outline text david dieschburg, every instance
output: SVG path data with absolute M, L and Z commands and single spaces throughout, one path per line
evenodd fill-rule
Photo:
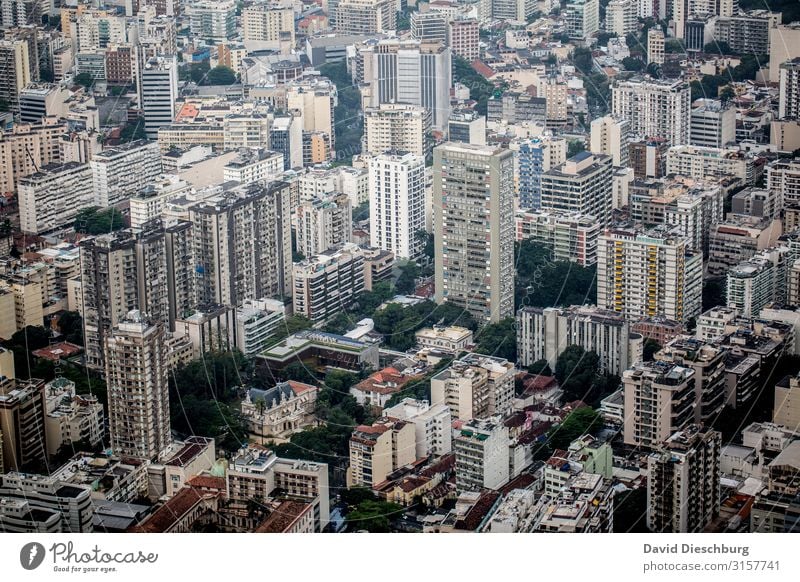
M 749 546 L 730 546 L 722 544 L 704 545 L 696 545 L 687 543 L 663 545 L 655 545 L 645 543 L 643 546 L 643 553 L 648 554 L 715 554 L 738 555 L 745 557 L 749 556 Z

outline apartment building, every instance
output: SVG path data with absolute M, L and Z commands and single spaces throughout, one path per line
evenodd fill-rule
M 196 0 L 186 7 L 185 13 L 188 17 L 191 34 L 196 38 L 218 42 L 223 42 L 233 37 L 236 33 L 236 2 L 232 0 Z
M 647 40 L 647 64 L 663 64 L 665 61 L 665 39 L 663 31 L 658 27 L 652 27 L 648 29 Z
M 96 153 L 90 162 L 94 200 L 94 204 L 103 208 L 124 202 L 154 182 L 162 172 L 161 155 L 157 143 L 139 140 Z
M 638 7 L 638 1 L 630 0 L 610 0 L 606 8 L 605 30 L 620 37 L 624 37 L 628 34 L 636 32 L 638 23 L 637 17 Z
M 359 247 L 351 243 L 330 248 L 323 253 L 294 264 L 292 271 L 293 281 L 293 309 L 295 314 L 303 315 L 316 322 L 321 321 L 347 308 L 364 289 L 364 258 Z
M 800 57 L 799 57 L 781 64 L 780 69 L 779 96 L 778 119 L 795 120 L 800 119 Z
M 373 488 L 386 480 L 390 473 L 416 461 L 416 428 L 413 423 L 398 419 L 382 418 L 371 425 L 360 425 L 355 428 L 351 436 L 349 445 L 350 455 L 350 464 L 348 470 L 348 486 L 359 486 Z
M 79 211 L 95 204 L 91 191 L 86 188 L 86 184 L 91 180 L 92 173 L 88 165 L 69 162 L 65 164 L 50 164 L 40 167 L 40 171 L 22 178 L 17 182 L 20 218 L 20 228 L 25 232 L 31 234 L 43 234 L 62 228 L 71 226 Z
M 427 200 L 425 161 L 423 157 L 410 153 L 389 151 L 369 160 L 369 180 L 371 196 L 370 205 L 370 246 L 391 252 L 397 257 L 403 259 L 415 259 L 423 253 L 424 240 L 418 235 L 426 230 L 426 221 L 429 211 Z
M 45 384 L 43 380 L 33 379 L 25 381 L 0 376 L 0 433 L 2 437 L 0 444 L 3 472 L 20 471 L 38 464 L 47 462 L 47 445 L 45 425 Z
M 512 144 L 512 148 L 515 152 L 516 179 L 519 204 L 522 208 L 531 208 L 537 210 L 541 208 L 543 175 L 547 172 L 565 163 L 567 158 L 567 146 L 566 139 L 549 135 L 530 139 Z
M 656 228 L 646 232 L 611 229 L 602 234 L 598 243 L 597 298 L 598 306 L 615 311 L 628 318 L 639 318 L 660 315 L 684 322 L 700 314 L 702 289 L 702 253 L 693 252 L 682 235 L 666 228 Z
M 640 447 L 654 449 L 675 433 L 685 428 L 694 422 L 699 399 L 694 368 L 669 362 L 656 361 L 641 363 L 623 373 L 624 407 L 625 415 L 623 432 L 625 444 Z
M 469 109 L 453 110 L 448 123 L 448 137 L 449 141 L 470 143 L 478 145 L 486 145 L 486 117 L 479 114 L 475 111 Z
M 48 456 L 56 456 L 64 446 L 86 445 L 93 448 L 102 444 L 104 435 L 104 419 L 103 406 L 93 394 L 76 395 L 74 382 L 59 376 L 44 386 L 45 398 L 45 429 Z
M 688 144 L 690 135 L 690 118 L 691 102 L 689 86 L 685 81 L 676 80 L 632 79 L 615 83 L 612 89 L 612 114 L 619 119 L 624 119 L 629 122 L 632 135 L 647 138 L 661 137 L 673 145 Z
M 224 116 L 223 125 L 224 150 L 228 151 L 246 148 L 266 148 L 270 142 L 270 132 L 271 120 L 269 114 L 252 111 L 253 112 L 232 113 Z
M 279 48 L 282 40 L 293 46 L 295 42 L 295 31 L 294 14 L 291 8 L 260 4 L 246 6 L 242 11 L 241 16 L 243 39 L 245 43 L 258 43 L 254 45 L 263 48 Z
M 503 423 L 500 416 L 492 416 L 487 418 L 469 420 L 462 425 L 460 430 L 456 432 L 453 441 L 453 448 L 455 455 L 456 488 L 458 492 L 477 491 L 484 489 L 499 489 L 509 481 L 509 442 L 508 428 Z
M 581 152 L 560 165 L 542 174 L 541 181 L 541 209 L 551 211 L 574 212 L 593 216 L 602 228 L 607 226 L 610 219 L 612 179 L 612 156 Z
M 711 423 L 723 409 L 726 397 L 725 366 L 728 351 L 724 348 L 706 341 L 683 335 L 679 335 L 664 344 L 663 348 L 655 354 L 655 359 L 693 368 L 695 373 L 695 380 L 696 388 L 699 394 L 699 405 L 695 407 L 695 422 Z
M 453 54 L 461 57 L 471 62 L 480 56 L 479 35 L 479 23 L 477 19 L 469 18 L 456 18 L 449 21 L 447 28 L 447 44 L 450 48 Z
M 396 6 L 388 0 L 340 0 L 336 6 L 334 25 L 336 32 L 343 35 L 370 35 L 396 30 Z
M 65 123 L 60 122 L 54 118 L 46 118 L 35 124 L 15 124 L 10 131 L 0 131 L 0 192 L 15 192 L 19 180 L 24 177 L 38 172 L 42 167 L 63 162 L 59 143 L 67 128 Z
M 158 458 L 171 442 L 168 385 L 168 366 L 164 327 L 162 323 L 148 321 L 139 311 L 132 311 L 117 325 L 105 339 L 105 370 L 109 396 L 108 408 L 111 449 L 119 455 L 152 460 Z
M 800 432 L 800 379 L 795 376 L 786 376 L 777 383 L 774 389 L 774 403 L 772 419 L 774 424 L 784 426 L 790 432 L 796 435 Z
M 449 142 L 434 149 L 433 194 L 435 246 L 435 277 L 436 299 L 438 303 L 450 303 L 468 310 L 477 320 L 484 322 L 496 322 L 513 313 L 513 155 L 511 151 L 487 146 L 479 146 Z
M 721 434 L 714 431 L 705 431 L 698 425 L 691 425 L 674 433 L 654 452 L 648 457 L 647 501 L 647 525 L 651 531 L 663 533 L 701 533 L 720 513 L 720 460 Z
M 439 457 L 449 454 L 452 450 L 452 419 L 450 409 L 443 404 L 431 406 L 427 401 L 404 398 L 397 405 L 383 409 L 383 416 L 392 419 L 406 421 L 414 425 L 416 447 L 415 454 L 416 458 Z
M 569 0 L 565 6 L 566 31 L 570 38 L 582 41 L 586 40 L 599 30 L 600 24 L 599 9 L 600 5 L 599 0 Z
M 35 80 L 32 73 L 31 62 L 35 62 L 35 56 L 30 54 L 29 45 L 25 40 L 13 38 L 0 39 L 0 87 L 0 99 L 9 104 L 9 110 L 13 113 L 19 113 L 19 95 L 23 88 Z
M 162 212 L 170 201 L 190 191 L 190 184 L 175 175 L 164 175 L 156 178 L 137 192 L 128 200 L 130 225 L 132 230 L 142 230 L 148 222 L 162 218 Z
M 594 265 L 597 261 L 597 242 L 602 228 L 594 217 L 578 213 L 555 211 L 518 211 L 515 216 L 516 241 L 531 240 L 548 248 L 552 253 L 553 260 L 574 262 L 584 266 Z
M 286 91 L 287 109 L 302 111 L 303 130 L 309 139 L 319 135 L 325 143 L 328 154 L 321 161 L 327 160 L 335 150 L 334 111 L 338 103 L 338 92 L 335 84 L 324 77 L 311 76 L 297 79 L 287 86 Z
M 260 299 L 256 300 L 246 300 L 241 307 L 236 308 L 235 345 L 244 355 L 251 356 L 256 355 L 268 347 L 270 341 L 284 324 L 286 307 L 281 300 L 267 299 Z
M 736 142 L 736 109 L 732 106 L 713 99 L 700 99 L 694 103 L 691 111 L 690 138 L 689 144 L 693 146 L 716 148 L 724 148 Z
M 613 166 L 618 167 L 628 166 L 629 146 L 629 122 L 625 120 L 619 120 L 610 115 L 593 119 L 590 128 L 590 141 L 589 152 L 611 156 Z
M 670 148 L 667 153 L 666 170 L 667 174 L 676 174 L 701 180 L 728 177 L 734 177 L 739 179 L 743 185 L 754 185 L 760 176 L 760 167 L 753 156 L 737 149 L 728 149 L 687 145 L 678 145 Z
M 616 312 L 587 306 L 573 306 L 569 308 L 548 308 L 522 307 L 517 314 L 517 339 L 519 364 L 529 367 L 539 360 L 546 359 L 554 370 L 559 355 L 570 345 L 577 345 L 588 351 L 594 351 L 599 356 L 601 368 L 612 374 L 621 375 L 623 371 L 642 361 L 643 339 L 641 335 L 631 331 L 629 322 Z
M 451 409 L 453 417 L 462 420 L 470 420 L 474 418 L 485 418 L 492 415 L 504 415 L 510 411 L 514 392 L 514 365 L 506 360 L 492 356 L 471 353 L 454 362 L 447 368 L 431 378 L 431 401 L 433 405 L 444 404 Z
M 341 193 L 334 193 L 322 198 L 317 198 L 301 201 L 299 205 L 295 207 L 296 235 L 297 250 L 305 257 L 311 257 L 325 252 L 332 247 L 350 243 L 352 238 L 352 207 L 348 196 Z
M 366 107 L 364 111 L 364 144 L 363 153 L 372 156 L 377 156 L 391 151 L 406 152 L 425 158 L 430 152 L 430 143 L 431 119 L 429 110 L 421 106 L 405 104 L 385 103 L 375 107 Z
M 34 520 L 49 523 L 53 515 L 58 516 L 58 524 L 47 528 L 50 532 L 81 533 L 91 533 L 93 529 L 93 516 L 92 491 L 90 487 L 72 485 L 47 476 L 14 472 L 0 473 L 0 503 L 23 503 L 22 511 L 17 512 L 17 517 L 27 511 L 37 516 Z M 18 530 L 30 533 L 37 530 L 28 520 Z M 4 510 L 0 515 L 0 523 L 4 527 L 8 524 L 9 516 Z
M 726 275 L 726 306 L 736 309 L 742 317 L 757 317 L 763 308 L 769 304 L 775 302 L 783 304 L 787 298 L 787 269 L 791 268 L 788 247 L 773 247 L 760 252 L 749 259 L 729 269 Z
M 247 299 L 282 297 L 291 293 L 291 230 L 289 206 L 290 185 L 284 182 L 274 182 L 267 184 L 225 184 L 212 196 L 189 208 L 189 214 L 192 225 L 193 250 L 195 263 L 197 302 L 203 304 L 241 305 Z

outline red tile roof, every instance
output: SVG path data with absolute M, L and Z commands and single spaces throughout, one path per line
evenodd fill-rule
M 292 500 L 286 500 L 281 502 L 275 510 L 255 529 L 255 533 L 282 533 L 286 532 L 307 512 L 312 508 L 311 504 Z

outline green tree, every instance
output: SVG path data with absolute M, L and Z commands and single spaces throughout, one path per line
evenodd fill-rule
M 568 143 L 568 147 L 567 158 L 570 158 L 586 150 L 585 143 L 583 140 L 579 140 L 570 140 Z
M 516 251 L 515 303 L 517 308 L 524 306 L 545 307 L 576 305 L 594 302 L 596 297 L 595 277 L 596 267 L 582 267 L 574 263 L 563 261 L 553 261 L 552 250 L 529 239 L 517 244 Z
M 588 76 L 592 74 L 594 65 L 591 50 L 583 47 L 579 47 L 574 50 L 572 54 L 572 59 L 575 66 L 582 74 Z
M 714 41 L 704 45 L 703 52 L 709 54 L 726 55 L 730 55 L 737 54 L 726 42 L 722 41 L 720 42 Z
M 94 78 L 88 73 L 80 73 L 74 77 L 73 81 L 77 84 L 82 86 L 88 89 L 94 85 Z
M 121 212 L 113 207 L 102 209 L 98 207 L 88 207 L 78 211 L 74 224 L 75 231 L 91 235 L 105 234 L 122 229 L 126 227 L 125 220 Z
M 630 57 L 624 57 L 622 61 L 624 68 L 628 71 L 633 71 L 637 72 L 645 69 L 646 65 L 640 58 Z
M 516 362 L 517 358 L 517 349 L 515 320 L 512 316 L 497 323 L 491 323 L 486 325 L 477 332 L 476 339 L 477 343 L 474 351 L 481 354 L 490 355 L 506 359 L 512 362 Z
M 550 429 L 547 436 L 550 444 L 553 449 L 567 449 L 572 442 L 578 438 L 586 434 L 593 434 L 602 428 L 603 424 L 602 420 L 598 412 L 588 406 L 579 408 L 570 413 L 562 423 Z
M 331 80 L 337 86 L 338 96 L 338 104 L 334 111 L 334 127 L 336 142 L 336 158 L 338 162 L 345 163 L 352 159 L 353 155 L 360 153 L 361 148 L 360 144 L 363 133 L 363 117 L 361 109 L 361 93 L 353 84 L 352 80 L 344 60 L 326 64 L 319 67 L 320 73 Z
M 236 73 L 231 69 L 223 65 L 219 65 L 211 69 L 210 69 L 205 77 L 203 84 L 216 86 L 221 85 L 231 85 L 236 83 Z
M 78 312 L 72 311 L 65 311 L 60 314 L 58 321 L 58 325 L 60 332 L 64 335 L 64 339 L 69 342 L 78 345 L 83 345 L 83 321 L 81 316 Z
M 540 359 L 535 362 L 527 368 L 528 372 L 531 374 L 545 376 L 553 376 L 553 373 L 549 364 L 546 359 Z
M 416 263 L 410 261 L 401 267 L 401 272 L 395 284 L 395 289 L 397 293 L 405 295 L 413 294 L 415 290 L 416 286 L 415 280 L 420 276 L 420 269 Z
M 657 341 L 651 338 L 647 338 L 643 345 L 643 357 L 644 361 L 653 361 L 655 353 L 657 353 L 662 347 Z
M 575 345 L 569 345 L 558 357 L 555 369 L 555 376 L 564 394 L 565 400 L 582 400 L 589 403 L 594 397 L 593 385 L 599 368 L 599 356 L 593 351 L 586 352 L 582 347 Z
M 405 509 L 401 506 L 396 504 L 383 501 L 374 500 L 365 500 L 358 504 L 355 510 L 349 512 L 346 517 L 346 522 L 350 531 L 354 531 L 365 530 L 371 533 L 388 533 L 392 531 L 390 524 L 390 520 L 401 515 Z

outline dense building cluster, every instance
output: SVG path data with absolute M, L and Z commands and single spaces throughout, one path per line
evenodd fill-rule
M 800 532 L 800 20 L 800 11 L 731 0 L 434 0 L 426 3 L 385 0 L 161 0 L 52 2 L 4 0 L 0 9 L 0 532 L 318 532 L 328 531 L 499 532 Z

